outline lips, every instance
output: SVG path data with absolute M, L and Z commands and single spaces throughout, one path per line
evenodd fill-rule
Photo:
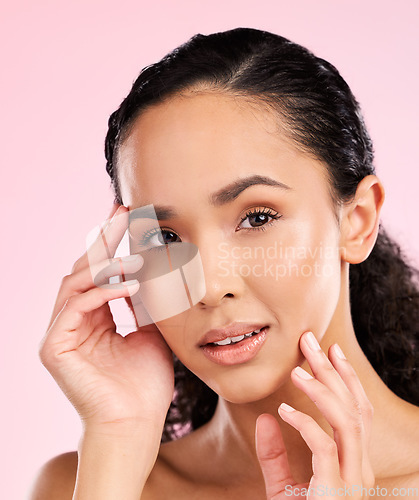
M 246 334 L 251 333 L 256 330 L 259 330 L 267 326 L 266 323 L 254 323 L 234 322 L 224 327 L 212 329 L 205 333 L 205 334 L 200 340 L 197 346 L 202 347 L 210 343 L 219 342 L 224 340 L 230 337 L 235 337 Z

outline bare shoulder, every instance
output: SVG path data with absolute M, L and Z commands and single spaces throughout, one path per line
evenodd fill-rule
M 72 500 L 73 496 L 77 472 L 78 456 L 77 451 L 60 454 L 47 461 L 40 469 L 34 481 L 30 495 L 30 500 Z
M 34 480 L 30 493 L 29 500 L 72 500 L 76 481 L 78 461 L 78 455 L 76 451 L 61 454 L 54 457 L 47 461 L 39 470 Z M 170 483 L 168 475 L 169 470 L 163 457 L 160 455 L 145 485 L 141 496 L 141 500 L 154 500 L 159 497 L 163 489 L 170 488 Z
M 34 479 L 30 493 L 29 500 L 72 500 L 77 476 L 78 459 L 78 455 L 77 451 L 72 451 L 55 456 L 46 462 L 39 470 Z M 145 485 L 141 496 L 141 500 L 155 500 L 158 498 L 169 498 L 174 487 L 183 489 L 178 473 L 172 468 L 173 452 L 180 458 L 185 455 L 181 452 L 179 454 L 179 443 L 170 443 L 162 444 L 160 450 L 158 457 Z

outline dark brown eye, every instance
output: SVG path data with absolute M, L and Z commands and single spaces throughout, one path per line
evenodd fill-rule
M 174 232 L 166 230 L 162 230 L 161 233 L 161 234 L 163 237 L 163 239 L 166 235 L 166 241 L 162 241 L 162 244 L 167 244 L 176 242 L 175 239 L 179 237 L 174 233 Z M 161 241 L 161 239 L 159 236 L 159 241 Z
M 261 228 L 266 225 L 273 220 L 278 219 L 282 216 L 278 214 L 278 213 L 269 208 L 265 208 L 262 210 L 260 209 L 248 211 L 245 217 L 242 218 L 241 223 L 242 223 L 248 219 L 250 226 L 245 227 L 241 226 L 245 229 L 256 229 Z
M 249 217 L 249 222 L 253 221 L 257 227 L 258 226 L 265 224 L 269 220 L 269 216 L 268 216 L 265 214 L 256 214 Z

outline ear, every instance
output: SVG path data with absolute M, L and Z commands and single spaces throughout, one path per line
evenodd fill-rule
M 368 175 L 362 179 L 358 185 L 354 198 L 349 204 L 345 205 L 342 211 L 341 224 L 341 238 L 340 242 L 341 254 L 341 258 L 345 261 L 352 264 L 357 264 L 362 262 L 367 259 L 373 248 L 377 238 L 380 218 L 379 220 L 381 208 L 385 198 L 385 194 L 384 187 L 376 175 Z

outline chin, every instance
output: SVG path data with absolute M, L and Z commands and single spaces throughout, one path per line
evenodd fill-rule
M 254 368 L 246 373 L 243 369 L 242 373 L 238 372 L 237 373 L 231 372 L 220 378 L 209 380 L 205 380 L 205 383 L 221 397 L 226 400 L 234 404 L 247 404 L 259 401 L 270 397 L 282 387 L 290 378 L 289 373 L 275 374 L 275 370 L 271 367 L 266 367 L 262 368 L 259 366 Z

